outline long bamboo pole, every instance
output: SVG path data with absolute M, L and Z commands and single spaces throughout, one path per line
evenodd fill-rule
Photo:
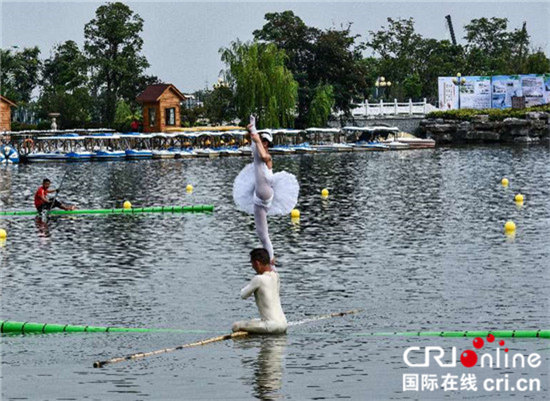
M 137 353 L 122 357 L 117 357 L 102 361 L 96 361 L 93 365 L 96 369 L 106 365 L 131 360 L 140 359 L 145 357 L 152 356 L 187 348 L 205 345 L 210 343 L 248 336 L 249 333 L 244 331 L 238 331 L 233 333 L 215 337 L 192 343 L 184 344 L 179 346 L 142 353 Z M 293 323 L 288 324 L 290 325 L 294 325 L 307 323 L 312 321 L 316 321 L 335 317 L 339 317 L 360 312 L 361 309 L 332 313 L 318 316 L 314 318 L 308 319 Z
M 93 367 L 98 368 L 102 367 L 108 364 L 112 364 L 125 361 L 138 359 L 170 352 L 186 348 L 194 347 L 227 340 L 247 336 L 249 333 L 242 331 L 238 331 L 233 333 L 215 337 L 191 343 L 181 345 L 176 347 L 166 348 L 154 351 L 138 353 L 133 354 L 122 357 L 117 357 L 102 361 L 98 361 L 94 362 Z

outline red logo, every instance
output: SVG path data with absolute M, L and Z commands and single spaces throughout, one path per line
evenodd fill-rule
M 470 368 L 476 365 L 478 358 L 477 353 L 473 350 L 466 350 L 461 353 L 460 358 L 461 363 L 466 367 Z M 476 337 L 473 341 L 473 347 L 477 349 L 481 349 L 484 345 L 484 340 L 480 337 Z M 494 342 L 495 338 L 493 334 L 488 334 L 486 339 L 488 343 Z M 504 346 L 506 341 L 502 340 L 499 343 L 500 346 Z M 507 348 L 505 348 L 504 352 L 508 352 L 510 350 Z

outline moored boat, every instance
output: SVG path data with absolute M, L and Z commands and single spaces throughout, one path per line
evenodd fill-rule
M 152 157 L 155 159 L 168 159 L 175 158 L 176 156 L 176 152 L 174 152 L 167 150 L 152 150 Z
M 409 145 L 409 148 L 414 149 L 419 149 L 434 148 L 436 143 L 434 139 L 427 139 L 419 138 L 411 134 L 404 132 L 398 132 L 394 137 L 398 142 L 403 143 Z M 392 141 L 389 138 L 388 141 Z
M 204 148 L 206 149 L 197 149 L 195 150 L 197 158 L 198 157 L 208 157 L 213 158 L 218 157 L 220 156 L 220 152 L 209 148 Z
M 196 152 L 192 149 L 181 149 L 178 153 L 180 158 L 190 158 L 195 157 L 197 156 Z
M 269 151 L 271 154 L 278 155 L 286 155 L 296 153 L 295 149 L 294 149 L 287 145 L 278 145 L 271 147 Z
M 382 151 L 389 150 L 389 147 L 385 144 L 375 141 L 373 142 L 360 142 L 353 144 L 353 150 L 356 151 Z
M 15 148 L 11 146 L 7 145 L 3 145 L 1 146 L 0 147 L 0 164 L 12 164 L 19 163 L 19 154 Z
M 67 154 L 67 161 L 90 161 L 94 155 L 94 152 L 83 149 L 79 150 L 74 150 L 68 153 Z
M 126 153 L 124 151 L 118 150 L 110 150 L 102 149 L 94 152 L 92 158 L 93 156 L 93 160 L 115 160 L 119 159 L 124 158 L 126 157 Z
M 25 157 L 26 161 L 31 162 L 40 162 L 63 161 L 67 161 L 67 155 L 59 150 L 54 152 L 34 152 L 28 153 Z
M 223 157 L 232 156 L 241 156 L 242 154 L 238 149 L 237 147 L 225 147 L 219 149 L 220 156 L 225 156 Z
M 241 146 L 243 147 L 239 147 L 238 149 L 243 156 L 250 156 L 252 155 L 252 151 L 250 146 Z
M 390 150 L 404 150 L 412 148 L 408 144 L 398 141 L 387 141 L 386 140 L 385 145 L 387 145 Z
M 292 148 L 296 153 L 300 154 L 309 153 L 316 153 L 318 149 L 313 148 L 308 142 L 306 142 L 299 144 L 290 146 L 291 150 Z
M 125 153 L 127 158 L 132 159 L 134 159 L 151 158 L 153 155 L 152 151 L 147 149 L 126 149 Z

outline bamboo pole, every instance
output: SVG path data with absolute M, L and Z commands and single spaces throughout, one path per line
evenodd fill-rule
M 243 331 L 239 331 L 233 333 L 215 337 L 203 340 L 174 347 L 161 349 L 159 350 L 147 352 L 133 354 L 122 357 L 117 357 L 102 361 L 98 361 L 94 362 L 93 367 L 98 368 L 102 367 L 108 364 L 112 364 L 125 361 L 139 359 L 147 357 L 175 351 L 181 349 L 200 346 L 208 344 L 246 336 L 249 334 Z
M 210 343 L 223 341 L 247 336 L 250 333 L 243 331 L 238 331 L 233 333 L 215 337 L 192 343 L 184 344 L 179 346 L 153 351 L 142 353 L 137 353 L 122 357 L 117 357 L 102 361 L 98 361 L 94 362 L 93 367 L 98 368 L 105 366 L 106 364 L 110 364 L 147 357 L 175 351 L 181 349 L 205 345 Z M 297 322 L 291 322 L 288 326 L 311 322 L 335 317 L 339 317 L 351 314 L 359 313 L 362 309 L 357 309 L 346 311 L 327 314 L 304 320 Z

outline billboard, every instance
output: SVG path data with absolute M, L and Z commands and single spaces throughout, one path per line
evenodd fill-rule
M 465 78 L 465 83 L 460 86 L 460 108 L 480 109 L 491 108 L 491 76 L 469 76 Z
M 519 75 L 501 75 L 492 77 L 492 101 L 491 108 L 512 108 L 512 103 L 511 98 L 515 96 L 522 96 L 522 88 Z
M 529 74 L 527 75 L 471 76 L 462 77 L 465 82 L 460 85 L 460 97 L 458 93 L 458 86 L 452 82 L 455 77 L 438 77 L 439 105 L 440 110 L 460 109 L 511 108 L 513 96 L 525 96 L 525 103 L 527 107 L 545 104 L 550 104 L 550 74 Z
M 543 75 L 529 74 L 531 75 L 522 75 L 520 76 L 523 95 L 526 100 L 526 107 L 540 105 L 545 103 L 545 96 L 544 79 Z
M 458 98 L 457 87 L 452 81 L 453 77 L 438 77 L 438 85 L 439 101 L 438 108 L 441 110 L 449 110 L 458 108 Z

